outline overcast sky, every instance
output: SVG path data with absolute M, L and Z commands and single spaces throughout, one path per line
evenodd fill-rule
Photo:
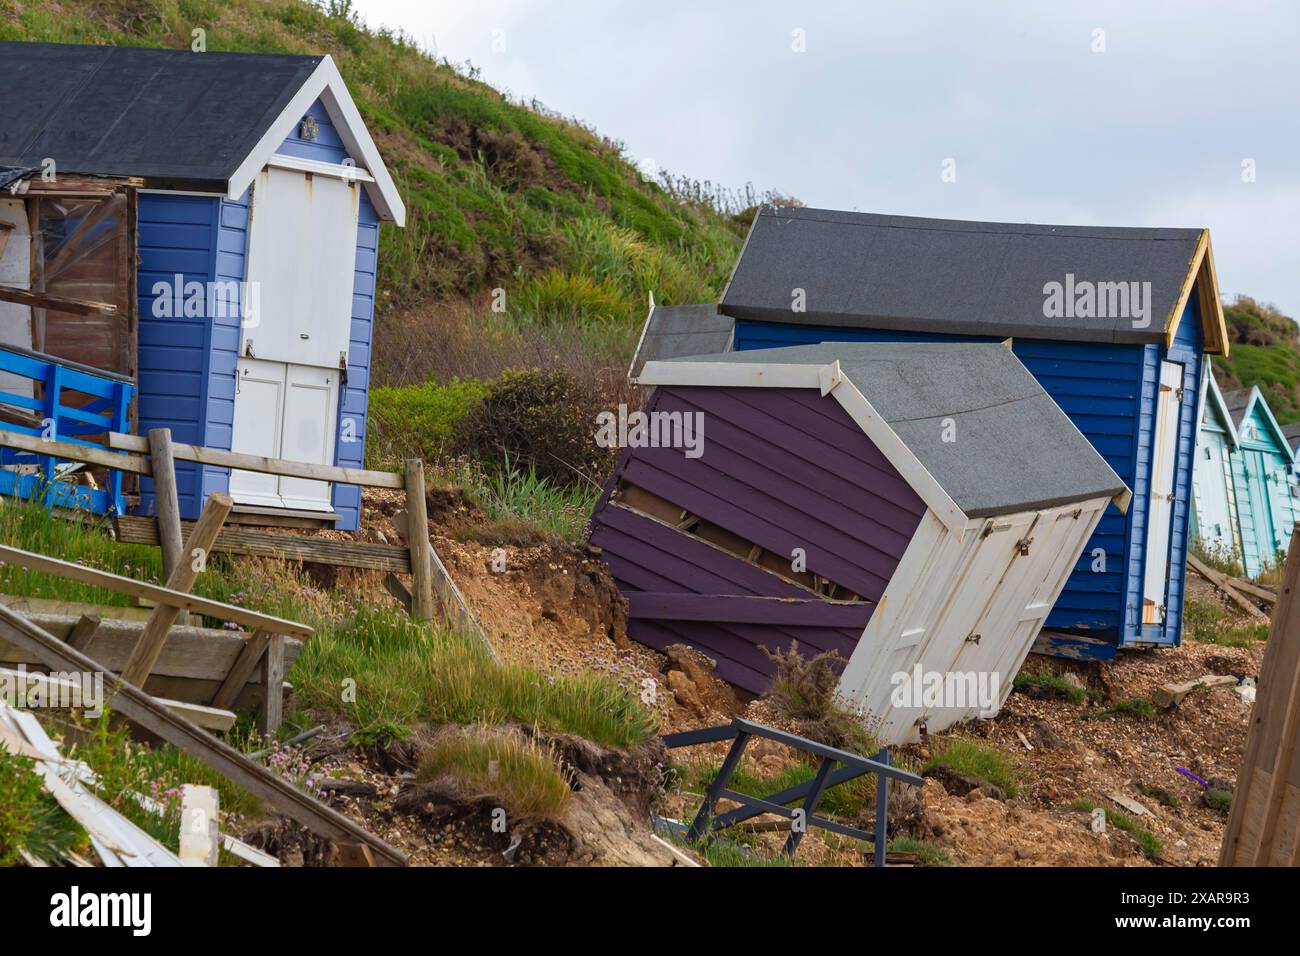
M 1211 228 L 1222 292 L 1252 294 L 1300 318 L 1300 4 L 1292 0 L 1235 3 L 1077 0 L 859 2 L 532 0 L 353 0 L 368 25 L 398 27 L 443 58 L 474 62 L 489 83 L 581 119 L 626 144 L 632 159 L 695 178 L 780 191 L 813 206 L 906 215 L 1050 223 Z

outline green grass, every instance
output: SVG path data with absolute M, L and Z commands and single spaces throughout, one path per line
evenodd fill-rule
M 437 479 L 462 486 L 470 498 L 482 507 L 493 522 L 513 522 L 517 533 L 525 524 L 563 540 L 578 541 L 584 537 L 586 524 L 600 493 L 599 489 L 587 483 L 563 485 L 540 478 L 532 467 L 526 470 L 507 467 L 486 469 L 477 463 L 458 461 L 434 470 Z
M 387 727 L 399 732 L 421 723 L 523 723 L 554 732 L 572 733 L 609 746 L 627 748 L 653 733 L 653 715 L 631 694 L 595 672 L 555 676 L 522 665 L 494 660 L 477 639 L 413 622 L 401 612 L 361 608 L 352 617 L 313 636 L 296 661 L 289 678 L 304 701 L 347 714 L 363 731 Z
M 555 543 L 561 540 L 553 531 L 539 525 L 536 520 L 517 517 L 508 517 L 493 520 L 485 524 L 468 526 L 453 532 L 453 539 L 464 542 L 473 542 L 489 547 L 513 546 L 518 547 L 530 547 Z
M 1229 791 L 1218 789 L 1211 789 L 1206 792 L 1205 801 L 1208 807 L 1224 812 L 1230 809 L 1234 795 Z
M 1018 789 L 1016 771 L 1004 753 L 994 748 L 963 738 L 954 738 L 943 742 L 937 751 L 923 766 L 922 773 L 939 768 L 944 768 L 993 785 L 1000 789 L 1009 797 L 1014 797 Z
M 44 789 L 41 776 L 34 771 L 35 762 L 28 758 L 10 754 L 0 747 L 0 867 L 17 866 L 23 850 L 46 862 L 57 863 L 64 852 L 85 850 L 88 846 L 88 839 L 84 831 L 57 803 Z
M 1129 833 L 1137 842 L 1143 853 L 1150 858 L 1157 859 L 1163 851 L 1163 844 L 1155 834 L 1140 825 L 1130 817 L 1122 812 L 1108 808 L 1104 810 L 1108 825 Z M 1098 805 L 1086 799 L 1077 799 L 1070 804 L 1075 811 L 1091 814 Z
M 1229 647 L 1248 647 L 1259 641 L 1267 640 L 1270 626 L 1266 623 L 1238 622 L 1230 621 L 1220 606 L 1212 601 L 1188 600 L 1184 608 L 1184 633 L 1189 640 Z
M 1153 719 L 1155 715 L 1155 709 L 1149 700 L 1141 698 L 1121 700 L 1095 713 L 1084 715 L 1089 719 L 1108 719 L 1118 716 L 1129 716 L 1146 720 Z
M 443 733 L 421 755 L 415 779 L 422 784 L 448 778 L 470 798 L 485 798 L 498 801 L 512 820 L 556 819 L 561 816 L 571 796 L 570 785 L 557 765 L 554 755 L 545 751 L 533 740 L 483 727 L 471 727 L 463 730 Z
M 926 841 L 908 837 L 897 837 L 889 842 L 888 847 L 889 851 L 915 854 L 921 866 L 951 866 L 951 860 L 946 851 Z
M 1039 673 L 1029 673 L 1022 671 L 1014 677 L 1013 688 L 1020 691 L 1030 686 L 1048 691 L 1057 696 L 1080 705 L 1090 696 L 1088 689 L 1070 682 L 1060 675 Z

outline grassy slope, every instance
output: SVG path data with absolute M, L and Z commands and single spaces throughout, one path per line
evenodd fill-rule
M 1259 386 L 1275 415 L 1282 424 L 1300 421 L 1300 341 L 1295 320 L 1282 314 L 1272 307 L 1245 297 L 1240 297 L 1224 309 L 1232 345 L 1229 359 L 1215 358 L 1214 365 L 1219 384 L 1225 391 L 1255 385 Z
M 494 89 L 424 55 L 408 38 L 367 30 L 335 3 L 333 13 L 297 0 L 0 0 L 0 38 L 188 48 L 194 28 L 205 30 L 207 50 L 329 54 L 335 59 L 407 203 L 407 228 L 384 227 L 380 245 L 381 311 L 455 297 L 485 300 L 491 289 L 503 288 L 513 311 L 552 312 L 591 321 L 633 320 L 642 313 L 647 289 L 666 303 L 707 300 L 717 295 L 738 250 L 744 226 L 699 202 L 681 202 L 639 176 L 616 144 L 533 103 L 531 109 L 508 100 Z

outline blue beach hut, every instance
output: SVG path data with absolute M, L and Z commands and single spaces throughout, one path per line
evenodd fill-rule
M 175 441 L 314 464 L 361 466 L 364 454 L 379 224 L 405 222 L 402 200 L 332 58 L 5 42 L 0 45 L 0 80 L 8 102 L 0 137 L 0 238 L 0 344 L 53 369 L 67 367 L 130 388 L 130 407 L 100 431 L 170 428 Z M 177 474 L 182 517 L 195 518 L 212 491 L 228 492 L 244 515 L 351 529 L 359 524 L 360 488 L 181 462 Z M 39 411 L 41 385 L 27 365 L 0 361 L 0 403 Z M 146 514 L 154 508 L 150 481 L 140 482 L 138 508 Z
M 955 221 L 768 206 L 757 215 L 718 309 L 735 320 L 734 347 L 740 351 L 829 341 L 1010 341 L 1016 355 L 1134 493 L 1128 514 L 1108 508 L 1045 623 L 1038 649 L 1068 656 L 1108 658 L 1119 648 L 1176 644 L 1180 639 L 1199 398 L 1206 354 L 1227 354 L 1228 344 L 1207 229 L 1104 228 Z

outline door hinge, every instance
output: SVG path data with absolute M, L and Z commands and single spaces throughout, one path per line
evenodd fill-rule
M 1027 537 L 1019 540 L 1016 545 L 1018 551 L 1021 556 L 1028 556 L 1030 553 L 1030 546 L 1034 539 L 1031 537 Z
M 339 367 L 341 388 L 347 387 L 348 378 L 348 370 L 347 353 L 342 351 L 339 354 Z
M 1171 503 L 1176 501 L 1176 494 L 1172 492 L 1166 495 L 1166 500 Z
M 253 347 L 253 341 L 250 337 L 245 344 L 245 357 L 250 358 L 256 358 Z
M 972 633 L 965 638 L 965 642 L 979 645 L 981 640 L 982 635 L 978 633 Z

